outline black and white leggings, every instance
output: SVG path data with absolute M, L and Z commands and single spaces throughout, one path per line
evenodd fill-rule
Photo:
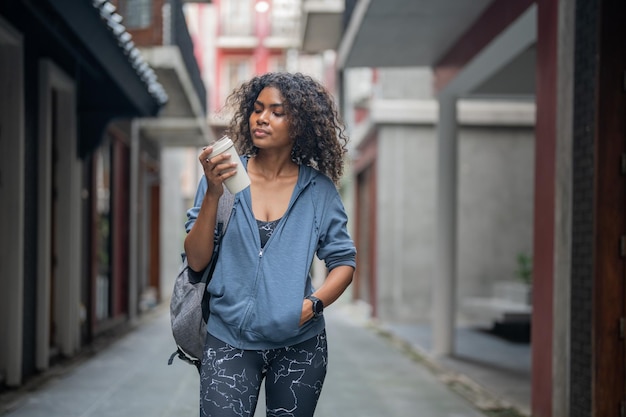
M 202 359 L 200 379 L 200 417 L 250 417 L 254 415 L 262 381 L 265 377 L 265 388 L 267 417 L 313 417 L 326 375 L 328 355 L 326 335 L 324 330 L 319 335 L 299 344 L 283 348 L 266 350 L 242 350 L 233 347 L 208 334 Z

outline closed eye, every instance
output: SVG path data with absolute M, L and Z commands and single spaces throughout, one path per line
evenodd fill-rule
M 285 116 L 285 113 L 283 112 L 273 112 L 271 113 L 277 117 L 281 117 Z M 255 114 L 259 114 L 263 112 L 263 109 L 254 109 L 253 112 Z

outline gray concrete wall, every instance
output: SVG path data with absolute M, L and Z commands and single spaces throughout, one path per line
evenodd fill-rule
M 388 125 L 379 127 L 378 180 L 378 207 L 377 226 L 378 244 L 378 314 L 381 319 L 404 320 L 425 320 L 429 318 L 431 291 L 431 278 L 434 272 L 435 244 L 435 218 L 436 146 L 435 131 L 432 126 L 416 126 Z
M 378 97 L 384 99 L 429 99 L 433 98 L 432 70 L 427 67 L 412 67 L 408 68 L 386 68 L 378 70 L 379 80 L 377 88 L 379 92 Z
M 461 303 L 466 296 L 491 296 L 493 282 L 516 280 L 517 256 L 520 252 L 532 256 L 534 156 L 534 134 L 531 128 L 482 128 L 461 128 L 459 139 L 458 240 L 457 300 Z
M 534 136 L 531 128 L 503 127 L 462 127 L 459 132 L 458 249 L 458 280 L 457 297 L 460 303 L 468 296 L 490 296 L 494 281 L 515 279 L 517 253 L 532 253 L 532 231 Z M 381 125 L 378 129 L 379 144 L 378 163 L 378 315 L 383 320 L 425 322 L 430 319 L 433 277 L 435 264 L 436 202 L 436 131 L 433 125 Z M 459 314 L 461 323 L 464 315 L 460 308 Z

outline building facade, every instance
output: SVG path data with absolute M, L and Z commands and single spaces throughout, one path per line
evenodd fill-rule
M 432 299 L 433 356 L 454 355 L 456 349 L 455 332 L 459 317 L 458 293 L 464 278 L 463 201 L 465 131 L 462 104 L 467 100 L 488 97 L 498 103 L 531 96 L 535 108 L 532 166 L 532 368 L 530 414 L 537 417 L 612 415 L 624 409 L 626 376 L 623 329 L 625 305 L 624 279 L 625 187 L 623 160 L 626 131 L 623 114 L 626 107 L 623 82 L 626 65 L 626 33 L 623 25 L 626 9 L 624 1 L 483 0 L 466 3 L 447 1 L 431 2 L 362 0 L 347 2 L 345 26 L 338 55 L 339 72 L 356 67 L 429 67 L 433 71 L 435 96 L 437 101 L 436 154 L 437 165 L 435 242 Z M 485 236 L 471 244 L 481 245 L 493 237 Z M 497 252 L 489 256 L 497 263 Z
M 209 121 L 214 137 L 218 138 L 222 135 L 230 117 L 223 110 L 226 98 L 235 88 L 255 75 L 275 71 L 304 72 L 322 81 L 331 91 L 335 92 L 334 53 L 333 48 L 321 48 L 318 44 L 304 49 L 302 34 L 303 28 L 302 18 L 310 13 L 305 3 L 299 0 L 215 0 L 208 4 L 187 5 L 188 14 L 194 38 L 198 40 L 198 47 L 202 70 L 202 77 L 209 90 Z M 342 8 L 336 15 L 341 15 Z
M 0 326 L 3 336 L 0 348 L 0 385 L 16 388 L 35 375 L 46 372 L 52 365 L 78 354 L 97 339 L 134 321 L 141 313 L 159 301 L 160 148 L 174 135 L 163 128 L 163 136 L 154 136 L 152 129 L 159 116 L 175 114 L 178 136 L 204 127 L 196 119 L 204 120 L 202 105 L 189 112 L 189 101 L 204 104 L 204 89 L 196 85 L 192 95 L 171 84 L 172 78 L 159 61 L 148 62 L 146 47 L 160 47 L 163 41 L 144 41 L 134 37 L 131 27 L 142 20 L 133 15 L 126 21 L 124 16 L 131 6 L 100 0 L 89 2 L 70 0 L 31 2 L 16 0 L 0 4 L 0 81 L 4 94 L 0 100 L 1 174 L 0 196 L 7 204 L 2 207 L 0 280 L 2 315 Z M 180 2 L 164 2 L 148 24 L 164 33 L 164 21 L 155 22 L 154 16 L 183 14 Z M 188 58 L 184 77 L 191 78 L 194 60 L 193 53 L 186 55 L 181 43 L 171 42 L 180 56 Z M 198 143 L 205 137 L 191 132 L 189 142 Z
M 433 89 L 433 74 L 429 68 L 409 67 L 405 68 L 346 69 L 343 74 L 344 113 L 351 129 L 352 160 L 355 192 L 354 213 L 359 251 L 359 271 L 353 284 L 354 298 L 368 304 L 374 317 L 387 322 L 429 323 L 433 309 L 432 295 L 435 266 L 437 230 L 436 182 L 437 172 L 437 137 L 438 111 Z M 483 99 L 463 102 L 459 107 L 459 211 L 457 215 L 459 226 L 459 283 L 456 299 L 460 323 L 488 328 L 501 312 L 490 302 L 499 288 L 528 289 L 516 276 L 519 255 L 532 253 L 532 174 L 534 142 L 534 105 L 527 101 L 497 103 Z M 510 298 L 509 307 L 528 312 L 530 308 L 523 295 Z

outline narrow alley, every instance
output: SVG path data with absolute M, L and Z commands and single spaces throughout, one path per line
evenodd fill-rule
M 92 357 L 61 372 L 38 387 L 3 396 L 0 414 L 13 417 L 65 417 L 164 416 L 189 417 L 198 416 L 198 376 L 192 367 L 177 360 L 171 367 L 166 364 L 173 345 L 169 327 L 169 315 L 166 308 L 160 306 L 133 331 Z M 327 329 L 329 336 L 330 364 L 326 382 L 316 413 L 317 417 L 414 417 L 476 417 L 485 416 L 471 402 L 454 391 L 432 372 L 400 348 L 389 339 L 378 334 L 345 305 L 339 304 L 327 312 Z M 255 415 L 264 416 L 262 395 Z

